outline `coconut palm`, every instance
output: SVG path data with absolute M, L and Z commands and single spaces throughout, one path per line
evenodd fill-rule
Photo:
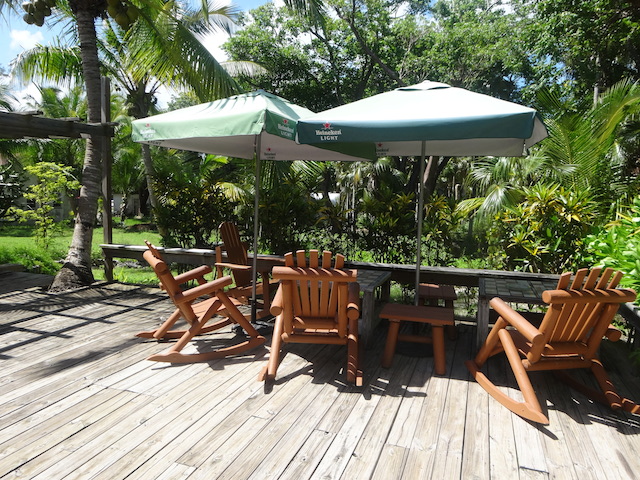
M 567 108 L 560 97 L 550 92 L 541 92 L 539 99 L 541 110 L 549 115 L 545 122 L 550 134 L 528 157 L 516 158 L 485 158 L 474 163 L 469 179 L 470 184 L 479 196 L 462 201 L 458 207 L 459 211 L 466 213 L 476 212 L 476 217 L 487 218 L 519 202 L 523 195 L 523 188 L 539 183 L 556 183 L 569 189 L 582 190 L 590 189 L 601 210 L 607 210 L 620 199 L 632 197 L 637 191 L 637 184 L 630 181 L 630 170 L 635 167 L 632 160 L 637 157 L 638 145 L 638 128 L 637 117 L 640 107 L 640 85 L 630 82 L 622 82 L 603 93 L 596 105 L 586 102 L 582 106 Z
M 238 91 L 238 87 L 220 64 L 202 44 L 197 37 L 211 32 L 214 27 L 229 32 L 235 10 L 227 6 L 206 11 L 183 8 L 176 2 L 162 7 L 145 5 L 137 8 L 141 20 L 122 28 L 116 19 L 108 16 L 104 21 L 97 44 L 104 73 L 113 80 L 116 88 L 124 93 L 129 107 L 129 114 L 136 118 L 143 118 L 155 112 L 156 93 L 161 86 L 168 85 L 178 88 L 191 88 L 201 101 L 227 96 Z M 78 81 L 82 75 L 77 53 L 79 47 L 56 45 L 52 46 L 39 46 L 21 55 L 14 67 L 14 71 L 27 80 L 38 78 L 60 82 Z M 147 185 L 152 211 L 156 210 L 158 206 L 153 185 L 155 173 L 149 145 L 143 145 L 142 149 Z
M 97 211 L 100 192 L 101 168 L 101 160 L 100 139 L 89 138 L 86 142 L 86 150 L 82 173 L 82 185 L 72 241 L 64 266 L 54 281 L 51 290 L 60 290 L 79 285 L 86 285 L 94 282 L 90 264 L 90 252 L 94 221 Z M 58 10 L 70 12 L 72 16 L 71 29 L 77 36 L 76 44 L 80 46 L 78 55 L 81 61 L 83 80 L 87 96 L 87 122 L 92 123 L 101 123 L 101 94 L 100 63 L 98 53 L 95 19 L 105 17 L 108 3 L 103 0 L 49 0 L 47 8 L 52 9 L 54 14 Z M 118 6 L 127 4 L 132 13 L 128 21 L 120 14 L 123 25 L 137 24 L 136 20 L 143 19 L 149 23 L 150 31 L 154 31 L 152 19 L 157 18 L 160 22 L 175 23 L 175 18 L 171 14 L 172 1 L 166 3 L 161 0 L 145 0 L 144 5 L 156 5 L 160 16 L 135 15 L 136 9 L 143 4 L 127 0 L 118 2 Z M 14 0 L 0 0 L 0 15 L 8 9 L 19 10 L 20 1 Z M 289 0 L 297 7 L 302 9 L 309 5 L 312 11 L 316 11 L 317 0 Z M 36 19 L 35 23 L 41 26 L 44 22 L 44 17 Z M 163 40 L 167 44 L 172 42 L 172 37 L 168 37 Z M 27 21 L 32 22 L 32 14 L 28 13 Z M 170 59 L 175 59 L 177 54 Z
M 90 138 L 86 140 L 85 154 L 82 171 L 82 182 L 72 241 L 63 267 L 56 277 L 52 285 L 52 290 L 62 290 L 75 286 L 86 285 L 93 282 L 90 257 L 93 228 L 96 216 L 101 183 L 101 151 L 99 138 Z M 72 28 L 77 36 L 77 43 L 81 46 L 79 53 L 87 99 L 87 122 L 97 124 L 101 122 L 101 90 L 100 65 L 98 55 L 95 19 L 105 15 L 106 3 L 102 0 L 69 0 L 65 2 L 59 0 L 47 7 L 62 7 L 73 14 Z M 8 9 L 19 11 L 20 2 L 16 0 L 0 0 L 0 13 L 4 13 Z M 37 25 L 43 25 L 44 18 L 37 20 Z

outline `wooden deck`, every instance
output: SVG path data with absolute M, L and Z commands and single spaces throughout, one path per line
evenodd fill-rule
M 614 412 L 588 401 L 543 373 L 535 377 L 541 401 L 546 401 L 551 422 L 547 428 L 531 424 L 508 412 L 471 380 L 462 362 L 472 356 L 473 327 L 460 328 L 458 340 L 447 340 L 447 376 L 433 376 L 433 358 L 396 355 L 391 370 L 380 368 L 384 330 L 377 331 L 378 340 L 365 354 L 365 387 L 357 388 L 344 385 L 344 347 L 292 345 L 279 370 L 279 379 L 269 393 L 256 379 L 269 351 L 264 347 L 247 355 L 204 364 L 174 365 L 147 362 L 145 356 L 163 349 L 162 344 L 134 337 L 135 332 L 155 326 L 173 309 L 160 290 L 130 285 L 112 284 L 55 295 L 21 284 L 10 274 L 0 277 L 0 478 L 77 479 L 296 479 L 525 479 L 631 479 L 640 476 L 640 418 Z M 611 373 L 622 393 L 640 398 L 640 380 L 628 373 L 617 349 L 606 348 L 605 363 L 623 365 Z M 490 368 L 507 383 L 511 382 L 503 362 L 491 361 Z M 198 342 L 198 349 L 224 340 L 225 335 L 212 335 Z

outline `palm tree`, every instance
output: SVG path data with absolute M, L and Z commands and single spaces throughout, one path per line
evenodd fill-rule
M 523 197 L 524 189 L 538 183 L 558 184 L 568 189 L 579 191 L 590 190 L 601 211 L 607 211 L 622 199 L 628 200 L 637 193 L 636 175 L 631 175 L 638 149 L 638 132 L 637 115 L 640 111 L 640 84 L 626 81 L 618 84 L 603 93 L 595 105 L 589 101 L 580 106 L 568 106 L 564 104 L 562 98 L 549 91 L 541 92 L 539 99 L 540 110 L 549 116 L 545 121 L 550 135 L 526 158 L 486 158 L 475 162 L 468 180 L 479 196 L 459 202 L 458 210 L 464 213 L 476 212 L 477 217 L 487 218 L 519 202 Z
M 86 285 L 93 282 L 90 257 L 93 228 L 97 212 L 101 177 L 101 160 L 100 138 L 91 138 L 87 140 L 82 173 L 82 182 L 72 242 L 63 267 L 52 284 L 51 290 L 62 290 L 76 286 Z M 82 75 L 87 97 L 87 122 L 96 124 L 101 122 L 101 94 L 100 65 L 95 20 L 105 16 L 107 4 L 104 0 L 57 0 L 57 10 L 65 13 L 73 19 L 72 29 L 76 36 L 78 48 L 77 55 L 80 61 Z M 162 35 L 163 30 L 154 26 L 154 21 L 159 25 L 178 24 L 173 16 L 172 2 L 166 3 L 161 0 L 145 1 L 144 6 L 154 6 L 147 12 L 142 12 L 137 23 L 147 23 L 149 31 Z M 19 1 L 11 0 L 0 0 L 0 13 L 7 8 L 18 10 Z M 169 36 L 162 40 L 167 45 L 175 45 Z M 224 79 L 204 83 L 224 84 Z M 194 79 L 199 69 L 195 68 L 191 70 Z M 170 59 L 175 59 L 177 54 L 173 54 Z
M 63 267 L 55 278 L 51 287 L 52 291 L 63 290 L 77 286 L 87 285 L 93 282 L 90 253 L 94 225 L 97 212 L 101 183 L 101 166 L 102 158 L 100 146 L 101 138 L 87 138 L 84 159 L 82 170 L 81 187 L 72 241 Z M 70 11 L 74 19 L 72 27 L 77 35 L 77 41 L 80 46 L 79 55 L 82 67 L 84 85 L 87 99 L 87 122 L 97 124 L 101 123 L 101 90 L 100 67 L 98 55 L 95 19 L 104 15 L 107 6 L 105 0 L 58 0 L 57 6 Z M 9 9 L 18 11 L 20 2 L 13 0 L 0 0 L 0 14 Z
M 129 108 L 129 114 L 135 118 L 143 118 L 155 112 L 156 93 L 162 85 L 190 88 L 201 102 L 227 96 L 238 91 L 237 85 L 196 36 L 211 32 L 215 26 L 229 32 L 235 9 L 226 6 L 216 10 L 205 11 L 180 8 L 180 4 L 170 3 L 163 10 L 145 5 L 139 8 L 141 21 L 136 22 L 127 29 L 122 29 L 111 17 L 106 18 L 97 44 L 104 73 L 113 80 L 116 88 L 124 92 Z M 35 77 L 57 81 L 78 81 L 83 74 L 78 59 L 78 47 L 57 45 L 53 46 L 39 46 L 21 55 L 13 68 L 22 77 L 29 80 Z M 153 184 L 155 173 L 150 147 L 143 144 L 142 151 L 149 198 L 153 213 L 158 206 Z M 165 233 L 163 226 L 159 225 L 161 233 Z
M 72 287 L 93 283 L 90 261 L 90 253 L 94 221 L 97 211 L 100 193 L 101 163 L 100 139 L 89 138 L 87 142 L 82 172 L 82 183 L 72 242 L 64 265 L 51 286 L 51 290 L 62 290 Z M 87 97 L 87 122 L 92 123 L 101 123 L 101 94 L 100 63 L 98 53 L 95 19 L 106 16 L 107 4 L 104 0 L 57 0 L 56 5 L 60 10 L 71 12 L 74 21 L 72 26 L 77 34 L 77 42 L 82 69 L 82 75 Z M 143 5 L 154 5 L 161 14 L 159 17 L 140 15 L 137 24 L 141 18 L 149 24 L 149 32 L 156 32 L 162 37 L 162 29 L 155 29 L 153 21 L 175 23 L 176 18 L 171 15 L 171 2 L 166 3 L 161 0 L 146 0 Z M 294 7 L 317 18 L 321 11 L 319 0 L 288 0 Z M 16 0 L 0 0 L 0 14 L 8 8 L 18 11 L 20 3 Z M 168 46 L 173 45 L 171 37 L 157 39 Z M 177 53 L 167 58 L 169 62 L 173 61 L 181 54 Z M 138 53 L 133 56 L 139 60 L 144 59 L 144 54 Z M 152 37 L 140 41 L 137 45 L 142 45 Z M 219 83 L 215 78 L 204 83 Z M 191 71 L 196 79 L 197 68 Z M 196 54 L 188 58 L 196 60 Z M 129 0 L 123 3 L 133 3 Z M 137 52 L 143 51 L 138 47 Z

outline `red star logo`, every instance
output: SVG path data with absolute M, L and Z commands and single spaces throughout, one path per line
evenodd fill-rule
M 146 127 L 150 127 L 150 124 L 148 123 L 145 124 Z
M 270 146 L 268 149 L 267 147 L 267 152 L 270 152 L 271 150 Z
M 284 118 L 283 119 L 283 124 L 286 124 L 284 125 L 288 124 L 288 119 Z
M 329 122 L 325 122 L 323 125 L 323 126 L 325 129 L 329 129 L 331 128 L 331 124 Z
M 378 148 L 380 148 L 384 145 L 381 143 L 379 143 L 377 144 Z

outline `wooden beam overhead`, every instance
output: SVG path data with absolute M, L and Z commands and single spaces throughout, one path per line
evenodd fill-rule
M 105 136 L 112 137 L 114 133 L 113 128 L 116 123 L 94 124 L 83 123 L 75 119 L 54 119 L 37 116 L 32 112 L 23 113 L 19 112 L 0 112 L 0 138 L 5 139 L 40 138 L 87 138 L 90 136 Z

